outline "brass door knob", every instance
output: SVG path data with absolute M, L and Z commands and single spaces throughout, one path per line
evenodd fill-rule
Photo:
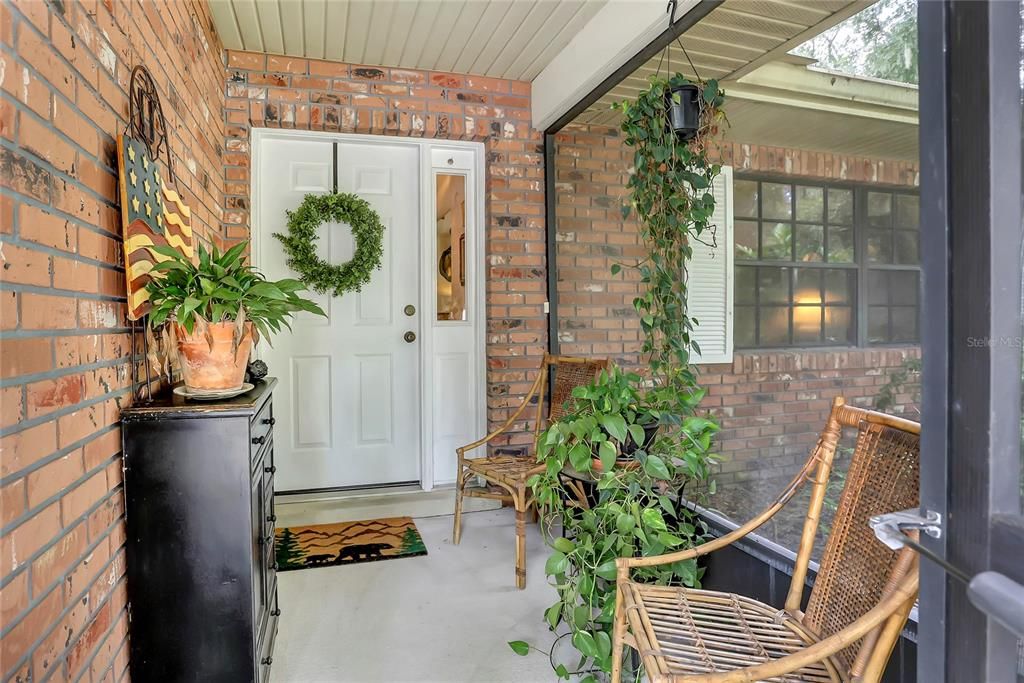
M 411 331 L 407 331 L 404 335 L 404 340 L 408 343 L 413 343 L 416 339 L 416 334 Z

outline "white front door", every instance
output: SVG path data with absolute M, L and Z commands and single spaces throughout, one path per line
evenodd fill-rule
M 261 342 L 260 354 L 280 383 L 275 393 L 275 456 L 278 467 L 276 488 L 282 492 L 420 482 L 420 281 L 420 146 L 401 143 L 266 138 L 259 141 L 256 194 L 259 220 L 254 227 L 256 264 L 270 280 L 297 276 L 287 265 L 282 245 L 272 234 L 286 232 L 286 211 L 297 208 L 306 195 L 331 192 L 336 162 L 338 192 L 353 192 L 371 203 L 385 226 L 383 263 L 364 289 L 337 297 L 309 292 L 329 316 L 325 318 L 302 314 L 294 321 L 292 334 L 284 332 L 273 339 L 273 347 Z M 325 224 L 319 229 L 319 256 L 334 264 L 346 263 L 354 253 L 354 240 L 347 225 Z M 407 342 L 407 332 L 418 338 Z M 410 316 L 406 306 L 416 307 Z

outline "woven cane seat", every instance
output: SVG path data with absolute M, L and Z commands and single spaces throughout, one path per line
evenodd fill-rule
M 514 486 L 524 481 L 529 475 L 531 471 L 538 467 L 538 463 L 530 457 L 506 455 L 495 455 L 466 460 L 465 465 L 468 471 L 483 477 L 489 481 L 497 483 L 503 483 Z
M 628 582 L 624 585 L 623 598 L 628 624 L 652 681 L 669 681 L 677 676 L 722 673 L 771 661 L 799 651 L 816 642 L 816 638 L 785 612 L 749 598 L 729 593 Z M 789 674 L 765 680 L 789 683 L 798 681 L 818 683 L 844 681 L 834 661 L 826 659 Z

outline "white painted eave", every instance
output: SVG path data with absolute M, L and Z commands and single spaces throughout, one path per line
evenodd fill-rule
M 855 76 L 811 68 L 804 65 L 777 61 L 763 66 L 735 81 L 725 81 L 723 86 L 729 98 L 745 99 L 817 110 L 916 125 L 918 121 L 918 91 L 916 86 Z
M 535 129 L 545 130 L 613 73 L 649 44 L 669 26 L 665 0 L 610 0 L 583 27 L 532 81 L 532 121 Z M 697 5 L 700 0 L 683 0 L 677 9 L 676 20 Z

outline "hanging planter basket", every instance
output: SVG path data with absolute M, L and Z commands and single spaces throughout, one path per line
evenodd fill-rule
M 680 141 L 688 141 L 696 137 L 700 126 L 701 110 L 701 95 L 700 88 L 694 84 L 683 84 L 672 87 L 666 91 L 666 110 L 668 114 L 668 127 Z

